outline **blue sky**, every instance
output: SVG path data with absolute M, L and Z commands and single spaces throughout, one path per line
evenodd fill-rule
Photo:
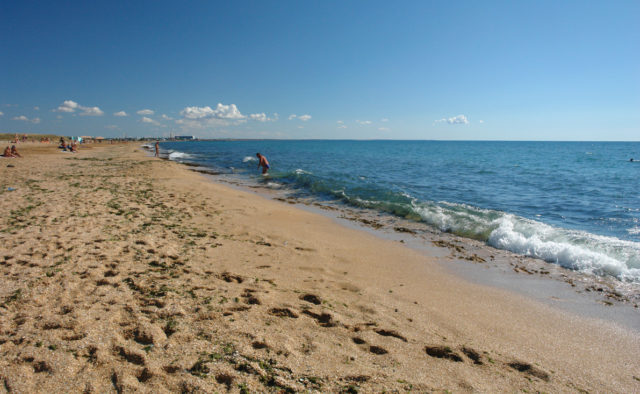
M 149 136 L 184 134 L 215 138 L 337 138 L 559 140 L 640 140 L 640 1 L 591 2 L 581 1 L 398 1 L 278 1 L 219 2 L 117 1 L 40 2 L 8 1 L 0 3 L 0 132 L 50 132 L 68 135 Z

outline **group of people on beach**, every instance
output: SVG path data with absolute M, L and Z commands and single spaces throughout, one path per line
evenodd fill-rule
M 14 145 L 10 148 L 8 145 L 5 149 L 2 155 L 3 157 L 12 158 L 22 158 L 15 145 Z
M 28 135 L 24 134 L 21 136 L 20 136 L 16 133 L 14 138 L 12 142 L 15 144 L 19 142 L 27 142 L 28 137 L 26 136 Z
M 58 148 L 62 149 L 62 151 L 68 151 L 73 153 L 77 152 L 77 145 L 74 140 L 71 144 L 67 144 L 62 136 L 60 139 L 60 144 Z

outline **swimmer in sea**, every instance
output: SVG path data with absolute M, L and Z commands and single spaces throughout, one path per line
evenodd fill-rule
M 270 167 L 269 163 L 265 156 L 260 153 L 255 154 L 257 155 L 259 161 L 258 165 L 258 169 L 260 167 L 263 167 L 262 172 L 263 175 L 266 174 Z

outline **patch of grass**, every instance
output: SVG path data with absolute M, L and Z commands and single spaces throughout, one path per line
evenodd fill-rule
M 192 375 L 197 376 L 202 378 L 207 376 L 210 371 L 209 367 L 205 364 L 208 361 L 201 359 L 200 359 L 189 369 L 188 370 Z
M 10 295 L 5 298 L 5 300 L 0 306 L 6 308 L 8 304 L 19 300 L 23 296 L 22 289 L 17 289 Z
M 173 319 L 169 319 L 171 320 L 168 320 L 166 324 L 165 323 L 164 331 L 167 336 L 169 336 L 176 332 L 177 332 L 178 324 L 178 322 Z
M 245 383 L 241 383 L 236 386 L 239 388 L 239 392 L 242 394 L 249 394 L 250 392 L 246 384 Z
M 344 386 L 340 392 L 343 393 L 352 394 L 356 394 L 359 392 L 357 386 L 353 385 L 346 385 L 348 386 Z
M 225 355 L 232 355 L 235 351 L 235 347 L 233 343 L 228 343 L 224 344 L 222 349 Z

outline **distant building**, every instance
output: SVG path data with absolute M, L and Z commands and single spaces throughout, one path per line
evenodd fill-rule
M 177 140 L 194 140 L 196 139 L 195 136 L 175 136 L 174 139 Z

